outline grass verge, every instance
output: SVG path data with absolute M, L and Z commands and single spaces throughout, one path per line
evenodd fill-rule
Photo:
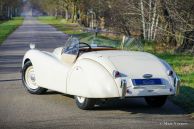
M 172 101 L 183 108 L 184 109 L 194 117 L 194 56 L 192 55 L 177 55 L 161 53 L 159 54 L 155 54 L 159 57 L 167 61 L 174 69 L 179 76 L 181 80 L 181 84 L 180 93 L 178 96 L 171 97 Z
M 178 96 L 172 97 L 171 98 L 173 102 L 180 106 L 184 109 L 189 113 L 191 113 L 194 118 L 194 56 L 192 55 L 183 55 L 169 54 L 164 52 L 162 53 L 158 53 L 154 50 L 152 45 L 145 44 L 144 48 L 145 48 L 146 51 L 150 52 L 167 61 L 174 69 L 180 77 L 181 79 L 181 84 L 180 93 Z M 67 34 L 77 34 L 81 37 L 83 37 L 87 36 L 89 37 L 82 39 L 85 41 L 83 42 L 88 42 L 93 37 L 87 33 L 83 33 L 78 25 L 70 23 L 69 23 L 63 19 L 57 19 L 53 17 L 39 17 L 38 19 L 44 23 L 49 24 L 55 27 L 59 30 Z M 106 37 L 99 37 L 104 40 L 109 44 L 111 40 Z M 115 42 L 116 45 L 114 46 L 118 47 L 120 45 L 119 44 Z
M 23 18 L 21 17 L 16 17 L 11 20 L 4 22 L 3 21 L 0 25 L 0 46 L 6 38 L 16 29 L 23 23 Z

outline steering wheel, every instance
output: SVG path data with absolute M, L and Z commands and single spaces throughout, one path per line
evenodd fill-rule
M 86 43 L 80 42 L 79 45 L 79 51 L 86 52 L 92 51 L 90 50 L 92 49 L 90 45 Z M 86 48 L 87 48 L 87 49 L 86 50 Z

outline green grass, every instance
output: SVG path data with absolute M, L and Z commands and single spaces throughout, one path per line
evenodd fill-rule
M 177 55 L 169 54 L 159 53 L 161 54 L 157 54 L 157 56 L 167 61 L 174 69 L 179 76 L 181 80 L 181 84 L 180 93 L 179 95 L 171 98 L 173 101 L 175 103 L 184 108 L 187 112 L 192 113 L 193 117 L 194 115 L 194 56 L 192 55 Z
M 184 108 L 187 112 L 192 114 L 194 117 L 194 56 L 192 55 L 178 55 L 164 52 L 160 52 L 160 53 L 155 50 L 154 49 L 153 44 L 156 44 L 154 43 L 144 43 L 144 50 L 148 52 L 152 53 L 165 60 L 170 64 L 180 77 L 182 82 L 181 84 L 180 93 L 178 96 L 172 97 L 171 98 L 173 102 Z M 81 42 L 91 43 L 92 38 L 93 40 L 93 35 L 88 33 L 83 33 L 81 30 L 80 32 L 81 28 L 77 24 L 73 24 L 68 22 L 63 19 L 57 19 L 53 17 L 39 17 L 38 19 L 43 22 L 52 25 L 58 29 L 58 30 L 62 31 L 67 34 L 75 34 L 82 38 Z M 115 47 L 120 47 L 120 43 L 118 40 L 111 37 L 110 36 L 98 35 L 98 36 L 95 41 L 98 42 L 106 42 L 106 44 L 100 44 L 103 45 L 107 45 L 112 43 L 113 42 Z
M 5 39 L 16 29 L 18 28 L 16 27 L 19 27 L 23 22 L 23 18 L 21 17 L 16 17 L 11 20 L 5 22 L 5 21 L 0 24 L 0 44 L 2 44 Z
M 0 19 L 0 24 L 4 23 L 6 21 L 1 21 Z

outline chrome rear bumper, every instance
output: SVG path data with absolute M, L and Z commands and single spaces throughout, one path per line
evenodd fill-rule
M 127 81 L 124 79 L 121 80 L 120 89 L 121 87 L 121 94 L 120 98 L 123 99 L 126 97 L 132 97 L 147 96 L 165 95 L 172 96 L 170 95 L 175 96 L 173 95 L 177 96 L 179 94 L 180 86 L 181 82 L 179 77 L 177 75 L 174 79 L 174 90 L 172 91 L 167 88 L 164 87 L 166 86 L 163 87 L 151 90 L 146 89 L 145 87 L 133 88 L 133 87 L 129 89 L 127 86 Z M 130 93 L 126 92 L 129 91 L 130 91 Z

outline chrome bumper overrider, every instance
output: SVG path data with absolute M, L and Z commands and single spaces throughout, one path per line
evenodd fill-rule
M 180 90 L 180 86 L 181 82 L 179 77 L 177 77 L 179 76 L 175 77 L 175 84 L 174 82 L 175 86 L 176 90 L 175 88 L 176 91 L 175 92 L 175 95 L 178 95 Z
M 127 88 L 127 81 L 125 80 L 121 80 L 121 86 L 122 92 L 121 99 L 124 99 L 126 94 Z

